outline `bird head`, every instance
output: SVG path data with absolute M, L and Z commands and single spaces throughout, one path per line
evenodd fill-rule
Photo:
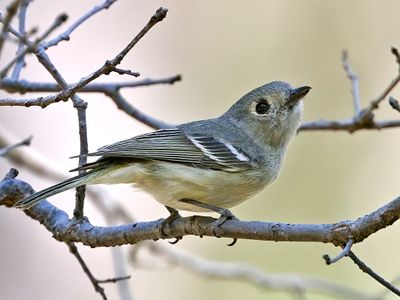
M 295 134 L 301 123 L 303 112 L 303 103 L 301 100 L 309 91 L 312 87 L 304 86 L 296 88 L 286 82 L 278 81 L 274 81 L 257 88 L 251 91 L 238 100 L 223 116 L 226 117 L 247 133 L 255 142 L 266 144 L 272 147 L 285 147 Z

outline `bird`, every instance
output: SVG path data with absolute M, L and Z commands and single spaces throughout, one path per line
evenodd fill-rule
M 115 184 L 119 183 L 132 184 L 137 188 L 151 195 L 168 209 L 170 216 L 164 221 L 171 222 L 179 216 L 179 210 L 198 212 L 216 212 L 220 214 L 217 224 L 219 226 L 229 219 L 236 218 L 229 209 L 252 197 L 274 181 L 281 170 L 289 143 L 296 134 L 303 116 L 303 98 L 312 88 L 308 86 L 295 87 L 283 81 L 273 81 L 250 91 L 233 104 L 225 113 L 218 117 L 186 123 L 169 128 L 161 129 L 101 147 L 97 151 L 87 154 L 88 157 L 99 157 L 96 161 L 87 163 L 70 171 L 86 171 L 76 176 L 32 194 L 17 202 L 14 206 L 23 209 L 29 209 L 44 199 L 70 189 L 84 185 L 101 184 Z

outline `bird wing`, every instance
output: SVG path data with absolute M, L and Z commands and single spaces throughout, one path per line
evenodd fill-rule
M 240 149 L 232 145 L 219 140 L 208 134 L 197 133 L 189 134 L 178 128 L 173 129 L 163 129 L 135 137 L 109 145 L 100 148 L 95 152 L 87 154 L 90 156 L 102 156 L 101 160 L 108 158 L 135 158 L 149 160 L 154 160 L 186 164 L 197 167 L 235 172 L 241 170 L 251 168 L 251 161 L 249 155 L 245 153 Z

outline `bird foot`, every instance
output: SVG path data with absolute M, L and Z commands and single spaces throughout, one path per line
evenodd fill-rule
M 166 206 L 167 210 L 171 213 L 170 214 L 166 219 L 164 219 L 160 225 L 160 229 L 159 227 L 161 237 L 163 238 L 167 238 L 168 237 L 167 230 L 166 230 L 170 225 L 173 222 L 178 219 L 182 217 L 181 216 L 177 210 L 173 208 Z M 174 241 L 170 241 L 169 243 L 171 244 L 175 244 L 179 242 L 183 237 L 181 236 L 177 237 L 176 237 Z
M 221 236 L 221 234 L 219 233 L 221 229 L 220 227 L 228 220 L 238 220 L 238 219 L 230 210 L 226 209 L 222 209 L 218 212 L 221 214 L 219 218 L 215 221 L 213 222 L 212 227 L 213 233 L 215 237 L 220 238 Z M 233 246 L 235 243 L 236 245 L 237 240 L 235 237 L 232 242 L 226 245 L 231 246 Z
M 190 199 L 181 199 L 182 202 L 190 204 L 203 208 L 216 212 L 220 214 L 220 216 L 217 220 L 213 222 L 211 226 L 214 236 L 218 238 L 222 235 L 217 233 L 220 232 L 220 227 L 228 220 L 238 220 L 238 219 L 231 211 L 227 209 L 200 202 L 196 200 Z M 237 239 L 235 237 L 232 242 L 228 244 L 228 246 L 232 246 L 236 243 Z

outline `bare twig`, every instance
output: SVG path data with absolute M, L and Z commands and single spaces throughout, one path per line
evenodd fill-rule
M 368 123 L 359 123 L 353 119 L 345 119 L 341 120 L 323 120 L 307 122 L 304 122 L 299 129 L 299 131 L 313 131 L 317 130 L 334 131 L 346 131 L 352 133 L 356 131 L 365 130 L 379 130 L 400 127 L 400 120 L 390 120 L 376 121 L 372 121 Z
M 15 63 L 23 61 L 24 56 L 28 53 L 33 52 L 37 49 L 36 48 L 42 40 L 43 40 L 57 28 L 64 22 L 68 19 L 66 14 L 60 14 L 55 20 L 48 29 L 29 46 L 27 46 L 18 51 L 17 55 L 0 71 L 0 78 L 4 78 Z M 15 69 L 19 72 L 17 73 L 13 73 L 12 78 L 15 78 L 16 75 L 19 75 L 20 69 L 22 69 L 23 65 L 20 65 L 19 69 L 17 69 L 17 65 Z M 21 39 L 19 45 L 23 45 Z
M 98 280 L 98 283 L 117 283 L 118 281 L 122 281 L 130 279 L 132 277 L 129 275 L 126 276 L 118 277 L 102 280 Z
M 87 276 L 92 284 L 96 292 L 100 294 L 102 298 L 102 299 L 107 300 L 107 297 L 104 290 L 100 285 L 101 282 L 94 277 L 87 265 L 79 253 L 79 252 L 75 244 L 71 242 L 66 242 L 67 245 L 71 254 L 73 254 L 78 261 L 82 268 L 84 272 Z
M 31 0 L 22 0 L 20 7 L 18 18 L 18 29 L 20 34 L 25 35 L 26 35 L 26 14 L 27 8 Z M 25 61 L 23 56 L 18 59 L 14 69 L 11 77 L 13 80 L 17 80 L 23 67 L 25 66 Z M 17 58 L 19 55 L 24 49 L 25 48 L 24 44 L 20 42 L 18 45 L 17 56 L 16 54 Z
M 84 86 L 88 84 L 102 75 L 110 73 L 116 66 L 120 64 L 123 59 L 126 55 L 141 39 L 152 27 L 161 21 L 165 18 L 167 13 L 167 9 L 163 8 L 159 8 L 144 27 L 121 52 L 117 55 L 111 60 L 107 60 L 104 65 L 91 74 L 81 79 L 78 83 L 71 87 L 65 89 L 62 93 L 64 98 L 68 98 L 78 90 Z
M 49 47 L 56 46 L 59 42 L 64 41 L 68 41 L 73 31 L 77 28 L 84 22 L 90 18 L 97 13 L 101 11 L 109 8 L 116 0 L 106 0 L 101 4 L 96 6 L 90 11 L 86 13 L 76 21 L 64 32 L 58 36 L 51 40 L 43 44 L 43 46 L 45 50 L 49 48 Z
M 2 149 L 0 144 L 0 157 L 5 157 L 14 149 L 21 146 L 29 146 L 31 142 L 32 138 L 32 136 L 29 137 L 23 140 L 22 141 L 9 146 L 4 146 Z
M 388 282 L 380 276 L 370 268 L 362 261 L 351 251 L 349 251 L 348 255 L 357 266 L 365 273 L 369 275 L 386 288 L 395 294 L 395 295 L 400 296 L 400 291 L 399 289 Z
M 168 128 L 173 127 L 173 125 L 162 121 L 155 118 L 149 115 L 147 115 L 140 111 L 129 103 L 122 95 L 119 91 L 115 90 L 106 94 L 112 99 L 119 109 L 123 110 L 125 112 L 132 117 L 141 122 L 155 129 Z
M 87 158 L 85 156 L 88 152 L 87 128 L 86 119 L 86 113 L 87 103 L 81 99 L 78 95 L 72 94 L 68 97 L 71 97 L 73 104 L 77 111 L 78 117 L 78 122 L 80 142 L 80 150 L 79 165 L 83 165 L 87 162 Z M 46 53 L 43 49 L 41 45 L 39 44 L 35 53 L 38 60 L 46 69 L 53 77 L 60 87 L 64 90 L 68 89 L 68 85 L 57 69 L 53 64 Z M 77 219 L 82 219 L 84 215 L 83 211 L 86 186 L 82 186 L 76 188 L 76 202 L 74 212 L 74 217 Z M 78 172 L 81 174 L 86 172 L 84 169 Z
M 126 88 L 132 88 L 162 84 L 173 84 L 176 82 L 181 80 L 181 75 L 175 75 L 173 76 L 164 78 L 156 79 L 146 78 L 146 79 L 130 81 L 120 82 L 95 83 L 90 83 L 78 90 L 81 93 L 91 93 L 96 92 L 103 93 L 107 92 L 121 89 Z M 47 82 L 32 82 L 24 80 L 17 81 L 8 79 L 7 78 L 2 80 L 1 84 L 1 88 L 6 91 L 10 93 L 21 93 L 21 94 L 29 92 L 57 92 L 61 90 L 58 84 Z M 26 106 L 27 102 L 22 105 L 17 103 L 2 104 L 11 106 L 16 105 Z M 69 87 L 77 84 L 70 84 Z
M 133 72 L 130 70 L 126 70 L 114 67 L 111 71 L 114 72 L 118 73 L 120 75 L 126 75 L 124 74 L 129 75 L 135 77 L 139 77 L 140 75 L 140 73 L 138 72 Z
M 400 81 L 400 70 L 399 73 L 391 82 L 388 86 L 377 98 L 372 101 L 371 102 L 368 107 L 361 112 L 365 115 L 369 115 L 374 110 L 378 108 L 381 101 L 382 102 L 388 95 L 397 85 Z M 397 62 L 399 63 L 399 57 L 398 52 L 396 48 L 392 47 L 392 53 L 393 53 L 395 57 Z
M 337 262 L 343 258 L 343 257 L 347 256 L 353 244 L 353 240 L 351 238 L 347 243 L 342 251 L 336 257 L 332 258 L 327 254 L 323 255 L 323 259 L 324 259 L 327 265 L 329 265 Z
M 1 32 L 0 33 L 0 55 L 1 57 L 2 50 L 4 43 L 4 41 L 7 37 L 8 32 L 10 24 L 12 20 L 16 14 L 21 3 L 21 0 L 14 0 L 6 9 L 6 13 L 3 19 L 3 27 Z
M 361 104 L 359 92 L 359 84 L 358 77 L 353 71 L 350 65 L 348 58 L 348 52 L 345 50 L 343 50 L 342 55 L 342 65 L 345 71 L 347 76 L 351 82 L 351 86 L 352 86 L 351 90 L 352 94 L 354 109 L 355 114 L 359 113 L 361 109 Z

